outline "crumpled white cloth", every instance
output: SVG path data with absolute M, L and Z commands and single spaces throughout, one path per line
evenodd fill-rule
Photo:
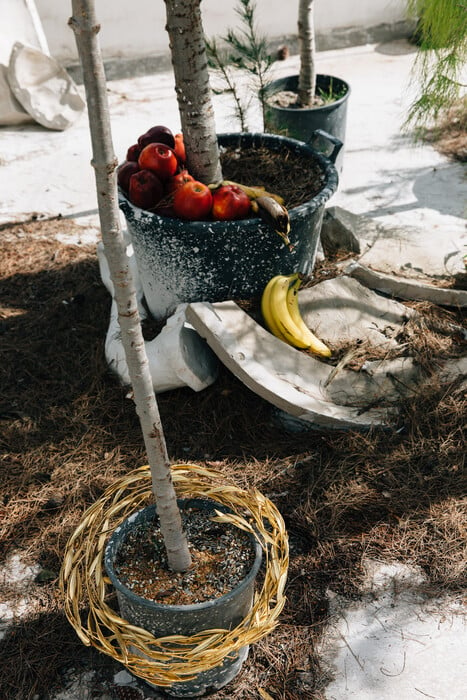
M 186 320 L 185 315 L 186 304 L 180 304 L 175 311 L 167 320 L 160 333 L 152 341 L 145 341 L 145 349 L 154 390 L 158 393 L 183 387 L 188 387 L 197 392 L 211 385 L 217 378 L 219 364 L 217 358 L 207 344 Z M 118 321 L 118 309 L 114 298 L 111 306 L 110 319 L 105 344 L 105 355 L 108 366 L 119 377 L 121 385 L 130 385 L 130 379 Z M 143 302 L 143 293 L 131 244 L 126 248 L 128 263 L 135 287 L 138 309 L 141 321 L 148 315 Z M 113 298 L 113 285 L 103 245 L 101 241 L 97 247 L 97 254 L 101 279 Z
M 64 130 L 72 125 L 85 109 L 85 103 L 81 96 L 75 83 L 62 66 L 54 59 L 39 49 L 26 45 L 21 42 L 16 42 L 13 46 L 6 74 L 7 80 L 12 94 L 29 116 L 35 121 L 45 127 L 54 130 Z

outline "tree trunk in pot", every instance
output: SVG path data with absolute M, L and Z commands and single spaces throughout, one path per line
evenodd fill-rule
M 165 0 L 167 20 L 166 28 L 169 35 L 178 104 L 187 157 L 187 167 L 196 179 L 206 184 L 219 182 L 222 178 L 209 80 L 207 55 L 200 8 L 200 0 Z
M 298 31 L 300 62 L 300 70 L 298 90 L 299 103 L 302 107 L 311 106 L 313 98 L 315 94 L 316 84 L 315 49 L 314 10 L 313 0 L 300 0 L 299 6 L 298 27 Z
M 189 568 L 191 561 L 186 538 L 183 532 L 180 514 L 173 485 L 167 451 L 144 344 L 134 285 L 129 266 L 119 220 L 116 174 L 117 161 L 113 150 L 104 70 L 97 35 L 100 28 L 96 20 L 94 0 L 72 0 L 73 15 L 69 23 L 74 32 L 81 62 L 86 93 L 91 137 L 101 231 L 118 309 L 118 318 L 137 411 L 140 421 L 151 471 L 153 490 L 155 496 L 170 568 L 177 571 L 183 571 Z

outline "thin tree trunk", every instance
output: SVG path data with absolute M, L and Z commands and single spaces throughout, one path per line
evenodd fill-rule
M 166 29 L 169 35 L 176 90 L 182 129 L 187 155 L 187 167 L 195 178 L 206 184 L 219 182 L 222 178 L 210 85 L 205 40 L 201 19 L 200 0 L 165 0 L 167 21 Z
M 313 0 L 300 0 L 299 6 L 298 27 L 298 31 L 300 62 L 300 69 L 298 89 L 298 95 L 300 104 L 304 107 L 311 106 L 313 98 L 315 94 L 316 86 L 315 50 L 314 7 Z
M 100 29 L 95 16 L 94 0 L 72 0 L 72 16 L 69 23 L 74 32 L 82 67 L 86 93 L 92 148 L 101 231 L 118 309 L 118 318 L 137 411 L 140 421 L 152 477 L 152 486 L 155 497 L 170 568 L 176 571 L 185 571 L 191 564 L 191 559 L 178 508 L 163 431 L 148 364 L 137 305 L 135 289 L 129 266 L 120 225 L 117 197 L 116 171 L 117 163 L 113 149 L 104 70 L 97 35 Z

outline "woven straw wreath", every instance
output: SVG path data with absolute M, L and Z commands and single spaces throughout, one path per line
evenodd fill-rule
M 251 611 L 236 628 L 229 630 L 206 630 L 191 636 L 174 635 L 160 639 L 120 618 L 105 601 L 113 589 L 103 567 L 104 550 L 108 539 L 117 527 L 132 513 L 153 502 L 150 471 L 148 466 L 136 469 L 110 486 L 104 493 L 84 514 L 81 522 L 67 543 L 64 561 L 60 574 L 60 587 L 64 598 L 66 615 L 82 642 L 112 657 L 137 676 L 158 686 L 169 686 L 177 682 L 188 681 L 200 673 L 220 665 L 227 655 L 236 652 L 242 647 L 256 642 L 274 629 L 285 602 L 284 591 L 288 565 L 288 541 L 283 519 L 273 503 L 256 490 L 242 490 L 233 485 L 226 485 L 222 474 L 193 464 L 178 464 L 172 466 L 173 479 L 178 497 L 199 497 L 211 499 L 231 509 L 234 515 L 229 518 L 237 525 L 255 534 L 262 547 L 265 559 L 262 589 L 256 593 Z M 135 654 L 135 648 L 143 653 L 145 658 Z

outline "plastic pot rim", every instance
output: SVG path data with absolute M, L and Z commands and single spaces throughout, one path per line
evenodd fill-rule
M 346 86 L 346 93 L 338 99 L 324 105 L 319 105 L 312 107 L 283 107 L 279 105 L 274 105 L 267 102 L 267 98 L 272 96 L 282 90 L 284 84 L 288 81 L 296 79 L 298 84 L 299 74 L 292 74 L 275 80 L 268 84 L 265 89 L 266 102 L 269 109 L 275 110 L 286 113 L 293 112 L 316 112 L 318 111 L 325 112 L 333 110 L 344 102 L 349 98 L 351 90 L 350 85 L 347 81 L 339 77 L 328 74 L 317 74 L 316 79 L 323 78 L 331 78 L 339 81 Z M 291 90 L 293 93 L 297 90 Z
M 156 505 L 153 504 L 134 512 L 122 521 L 112 534 L 104 549 L 104 566 L 114 588 L 131 601 L 152 610 L 179 612 L 200 611 L 222 605 L 245 588 L 257 577 L 262 561 L 262 547 L 253 535 L 250 535 L 255 558 L 253 564 L 245 577 L 231 590 L 220 596 L 200 603 L 186 604 L 164 604 L 149 600 L 134 593 L 122 583 L 115 572 L 114 563 L 109 551 L 114 543 L 120 536 L 120 532 L 130 519 L 136 521 L 151 510 L 156 515 Z M 230 509 L 212 499 L 190 498 L 192 499 L 178 499 L 179 505 L 196 502 L 208 503 L 221 512 L 232 512 Z
M 258 141 L 264 145 L 276 145 L 275 150 L 279 150 L 282 143 L 286 143 L 290 149 L 301 152 L 317 161 L 324 177 L 324 187 L 310 199 L 289 210 L 289 216 L 291 221 L 315 210 L 324 202 L 328 201 L 338 188 L 338 174 L 334 164 L 325 156 L 314 149 L 304 142 L 285 136 L 263 132 L 224 132 L 217 135 L 220 148 L 225 147 L 222 141 L 228 141 L 227 147 L 234 146 L 231 141 L 237 140 L 239 148 L 242 144 L 242 140 L 246 137 L 254 143 Z M 177 219 L 176 220 L 201 230 L 206 227 L 221 231 L 230 229 L 235 230 L 244 221 L 250 226 L 263 224 L 261 217 L 250 217 L 252 218 L 219 221 L 211 220 L 196 221 Z M 133 204 L 119 186 L 118 191 L 119 205 L 124 211 L 126 207 L 134 210 L 143 212 L 145 216 L 150 216 L 161 225 L 167 220 L 173 220 L 175 217 L 165 217 L 141 208 Z M 332 107 L 338 103 L 331 103 Z M 346 99 L 346 95 L 341 99 Z

